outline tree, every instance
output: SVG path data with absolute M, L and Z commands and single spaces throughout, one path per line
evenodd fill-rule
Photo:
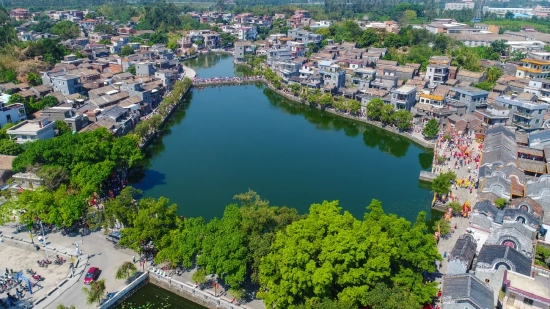
M 379 98 L 375 98 L 371 100 L 370 100 L 368 104 L 367 105 L 367 116 L 372 119 L 375 120 L 380 120 L 380 118 L 382 114 L 382 107 L 384 106 L 384 102 Z
M 341 96 L 334 100 L 332 104 L 334 108 L 341 111 L 345 111 L 347 107 L 346 104 L 346 99 L 343 97 Z
M 15 71 L 11 70 L 6 70 L 4 71 L 0 71 L 0 82 L 5 83 L 11 82 L 16 83 L 18 82 L 17 78 L 17 74 Z
M 94 26 L 94 32 L 99 33 L 111 35 L 116 35 L 117 33 L 117 31 L 112 25 L 108 24 L 99 24 Z
M 1 139 L 0 142 L 0 154 L 5 155 L 17 156 L 18 155 L 23 152 L 23 149 L 21 145 L 10 139 Z
M 233 46 L 234 42 L 236 41 L 236 37 L 228 33 L 223 32 L 221 33 L 220 34 L 220 43 L 222 47 L 228 47 Z
M 452 208 L 453 209 L 453 213 L 457 214 L 461 212 L 462 211 L 462 207 L 459 202 L 453 201 L 447 204 L 448 208 Z
M 450 233 L 451 229 L 451 227 L 450 222 L 444 219 L 438 219 L 440 220 L 435 221 L 433 227 L 431 228 L 435 231 L 433 232 L 437 232 L 439 231 L 441 235 L 446 235 Z
M 105 286 L 105 279 L 101 279 L 97 281 L 92 281 L 89 288 L 83 287 L 82 289 L 83 291 L 86 295 L 86 300 L 87 304 L 92 305 L 90 304 L 97 303 L 99 306 L 105 294 L 106 287 Z
M 359 47 L 369 47 L 375 43 L 379 42 L 380 38 L 378 33 L 377 33 L 375 29 L 371 28 L 367 28 L 362 34 L 358 42 Z
M 198 265 L 205 267 L 207 272 L 216 274 L 227 283 L 230 287 L 235 288 L 240 287 L 244 282 L 247 271 L 247 258 L 248 252 L 246 242 L 246 235 L 241 227 L 242 215 L 237 205 L 233 204 L 226 207 L 222 219 L 215 219 L 209 222 L 206 227 L 206 234 L 202 244 L 202 251 L 197 261 Z
M 388 104 L 384 104 L 381 109 L 380 121 L 381 119 L 382 123 L 387 124 L 391 123 L 392 117 L 394 113 L 394 110 L 393 105 Z
M 507 203 L 508 203 L 508 200 L 505 198 L 499 198 L 494 201 L 494 202 L 497 207 L 501 209 L 505 208 Z
M 64 40 L 71 39 L 75 39 L 79 37 L 80 35 L 80 29 L 77 24 L 67 20 L 63 20 L 65 21 L 60 21 L 55 24 L 52 28 L 52 33 L 58 35 Z
M 355 100 L 351 100 L 347 101 L 347 107 L 350 113 L 354 114 L 358 112 L 361 108 L 361 104 L 359 101 Z
M 131 216 L 131 220 L 121 232 L 121 236 L 120 244 L 136 250 L 138 250 L 143 242 L 148 242 L 152 241 L 157 249 L 162 249 L 161 242 L 162 238 L 170 233 L 171 230 L 177 228 L 177 205 L 173 204 L 169 205 L 169 200 L 163 196 L 158 199 L 150 198 L 141 199 L 137 204 L 137 214 Z
M 331 94 L 329 93 L 324 93 L 319 99 L 319 103 L 323 109 L 330 105 L 333 104 L 334 100 Z
M 494 66 L 487 69 L 487 82 L 491 83 L 492 84 L 496 83 L 496 82 L 504 73 L 502 69 L 498 67 Z
M 236 301 L 239 302 L 245 297 L 246 293 L 244 289 L 242 288 L 230 288 L 228 291 L 231 296 L 233 296 Z
M 129 278 L 136 273 L 138 269 L 134 263 L 129 261 L 127 261 L 117 268 L 117 270 L 115 276 L 116 279 L 127 279 Z
M 208 275 L 205 268 L 199 268 L 193 273 L 192 278 L 193 282 L 200 286 L 207 282 L 206 276 Z
M 423 127 L 423 132 L 424 136 L 430 139 L 432 139 L 436 137 L 438 135 L 439 131 L 439 126 L 438 122 L 435 118 L 431 118 L 426 124 L 424 128 Z
M 111 41 L 108 39 L 102 39 L 98 41 L 98 44 L 107 45 L 111 44 Z
M 122 47 L 121 51 L 121 55 L 124 56 L 128 56 L 134 53 L 134 49 L 130 46 L 128 45 L 126 45 Z
M 291 90 L 294 95 L 300 94 L 299 93 L 301 89 L 301 88 L 300 84 L 294 83 L 291 85 L 290 86 Z
M 0 48 L 3 48 L 17 41 L 17 34 L 15 29 L 11 22 L 10 16 L 4 7 L 0 6 Z
M 41 85 L 42 83 L 41 77 L 37 74 L 33 72 L 29 72 L 26 78 L 30 85 L 37 86 L 37 85 Z
M 141 121 L 134 127 L 133 132 L 135 134 L 142 138 L 146 138 L 148 136 L 150 129 L 149 123 L 146 121 Z
M 136 75 L 136 67 L 137 66 L 134 65 L 130 66 L 127 70 L 127 72 L 133 75 Z
M 370 289 L 378 283 L 390 283 L 392 288 L 398 287 L 411 292 L 407 295 L 413 305 L 405 308 L 414 308 L 430 301 L 437 290 L 434 283 L 424 283 L 421 273 L 425 271 L 435 271 L 434 260 L 441 259 L 436 247 L 434 238 L 426 232 L 426 213 L 421 213 L 413 225 L 403 218 L 385 214 L 379 201 L 373 199 L 362 221 L 356 219 L 348 212 L 343 212 L 337 201 L 313 204 L 306 218 L 295 221 L 277 234 L 270 251 L 262 260 L 260 270 L 261 292 L 257 295 L 263 299 L 267 307 L 288 308 L 298 305 L 312 306 L 326 299 L 339 300 L 355 308 L 368 306 Z
M 69 134 L 72 133 L 72 130 L 70 126 L 63 121 L 61 120 L 56 120 L 54 124 L 54 128 L 57 132 L 57 136 L 65 134 Z
M 391 122 L 396 125 L 398 129 L 404 131 L 409 130 L 412 125 L 412 120 L 413 118 L 412 113 L 406 110 L 401 109 L 395 112 L 391 115 Z
M 160 128 L 162 124 L 163 119 L 161 115 L 157 114 L 150 116 L 149 122 L 152 128 L 156 129 L 156 130 L 160 129 Z
M 507 40 L 496 40 L 491 43 L 491 46 L 494 52 L 497 52 L 499 55 L 504 56 L 506 55 L 508 48 L 508 44 Z
M 511 20 L 515 18 L 515 14 L 513 12 L 509 11 L 508 10 L 505 14 L 505 19 L 507 19 Z
M 456 174 L 455 174 L 451 171 L 450 171 L 446 173 L 441 173 L 434 179 L 432 183 L 431 188 L 436 194 L 440 195 L 444 195 L 450 192 L 451 188 L 451 181 L 455 179 L 456 178 Z
M 495 85 L 487 81 L 485 81 L 473 85 L 474 87 L 491 92 L 494 86 Z

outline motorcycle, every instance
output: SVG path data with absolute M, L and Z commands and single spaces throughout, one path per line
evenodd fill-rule
M 32 276 L 34 280 L 35 279 L 37 281 L 43 281 L 45 278 L 38 274 L 36 274 Z

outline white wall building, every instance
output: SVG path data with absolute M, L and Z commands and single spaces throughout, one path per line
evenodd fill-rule
M 474 9 L 475 5 L 475 2 L 471 1 L 463 1 L 461 2 L 451 2 L 445 3 L 445 7 L 444 10 L 455 10 L 470 9 Z
M 10 138 L 20 144 L 32 141 L 39 140 L 43 140 L 55 137 L 54 125 L 55 123 L 50 121 L 47 117 L 39 117 L 33 120 L 27 120 L 20 123 L 14 126 L 7 131 L 7 134 L 10 135 Z

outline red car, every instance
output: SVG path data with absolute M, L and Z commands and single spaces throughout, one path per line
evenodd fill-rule
M 97 280 L 98 276 L 99 276 L 100 272 L 99 268 L 95 267 L 90 267 L 84 279 L 84 284 L 90 284 L 92 281 Z

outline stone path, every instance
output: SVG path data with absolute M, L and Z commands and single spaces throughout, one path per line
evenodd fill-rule
M 441 238 L 438 244 L 438 250 L 442 256 L 449 255 L 459 237 L 465 233 L 469 225 L 469 218 L 457 217 L 451 217 L 451 227 L 457 226 L 457 229 L 446 238 Z M 446 172 L 450 170 L 456 174 L 458 179 L 468 179 L 468 176 L 471 176 L 473 180 L 477 179 L 478 173 L 475 162 L 461 166 L 459 165 L 455 169 L 455 163 L 459 160 L 451 157 L 451 159 L 442 165 L 434 165 L 433 170 L 437 175 L 440 172 Z M 457 197 L 458 201 L 461 205 L 467 201 L 470 202 L 471 208 L 476 203 L 477 195 L 477 190 L 473 189 L 471 194 L 469 189 L 453 186 L 452 191 L 453 196 Z M 441 285 L 443 277 L 446 274 L 447 268 L 447 258 L 444 258 L 442 262 L 435 263 L 439 266 L 439 277 L 437 280 Z M 467 143 L 473 158 L 482 151 L 478 149 L 480 143 L 472 139 L 472 141 Z M 435 156 L 446 152 L 445 149 L 448 143 L 446 142 L 436 144 L 436 152 L 434 155 L 434 161 L 436 160 Z M 450 153 L 452 153 L 458 150 L 457 148 L 453 148 Z

